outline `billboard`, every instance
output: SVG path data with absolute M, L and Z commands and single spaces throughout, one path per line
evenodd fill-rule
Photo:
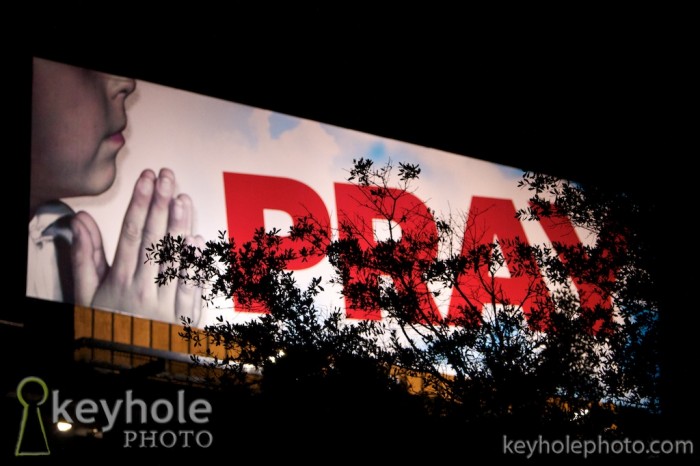
M 35 57 L 33 73 L 30 212 L 27 266 L 27 297 L 67 302 L 176 323 L 181 315 L 197 315 L 198 326 L 214 323 L 219 314 L 231 321 L 252 318 L 230 302 L 215 303 L 203 309 L 197 292 L 180 286 L 158 287 L 154 279 L 158 269 L 145 261 L 145 248 L 168 233 L 188 235 L 195 244 L 214 238 L 224 229 L 240 243 L 251 238 L 256 228 L 288 230 L 297 217 L 310 213 L 336 227 L 339 213 L 352 209 L 352 187 L 346 179 L 354 158 L 368 158 L 380 164 L 390 160 L 418 164 L 422 170 L 418 191 L 412 195 L 423 208 L 442 214 L 473 211 L 488 212 L 484 240 L 518 237 L 534 244 L 552 239 L 546 225 L 515 220 L 515 211 L 528 205 L 529 193 L 516 187 L 523 173 L 520 169 L 206 96 L 143 81 L 109 75 Z M 325 259 L 295 265 L 295 273 L 302 284 L 315 277 L 329 278 L 332 270 Z M 345 307 L 337 287 L 327 286 L 318 299 L 320 306 Z M 443 293 L 436 305 L 445 316 L 450 312 L 451 295 Z M 496 273 L 501 280 L 517 280 L 505 269 Z M 349 318 L 377 317 L 358 314 L 346 309 Z M 379 226 L 374 237 L 382 239 Z

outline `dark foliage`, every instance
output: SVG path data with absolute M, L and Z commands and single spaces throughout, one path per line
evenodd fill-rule
M 480 218 L 486 212 L 472 212 L 467 216 L 437 217 L 412 195 L 421 168 L 410 164 L 375 166 L 370 160 L 358 159 L 349 173 L 358 207 L 387 223 L 388 238 L 376 242 L 364 219 L 340 211 L 337 231 L 304 217 L 288 232 L 297 249 L 285 249 L 278 231 L 258 231 L 252 241 L 240 245 L 224 234 L 199 250 L 179 238 L 167 237 L 148 250 L 149 259 L 161 265 L 160 284 L 182 276 L 203 289 L 204 298 L 212 305 L 222 298 L 233 299 L 238 308 L 265 313 L 244 322 L 219 321 L 199 331 L 186 319 L 182 335 L 196 344 L 223 347 L 226 357 L 199 360 L 211 369 L 212 383 L 262 399 L 284 416 L 308 416 L 337 425 L 354 425 L 351 420 L 409 419 L 443 423 L 461 432 L 527 432 L 622 435 L 628 411 L 653 416 L 658 408 L 657 305 L 644 242 L 636 228 L 646 214 L 627 196 L 582 187 L 545 175 L 525 173 L 520 186 L 533 192 L 530 207 L 518 212 L 519 221 L 540 221 L 557 238 L 546 244 L 527 244 L 514 237 L 485 242 Z M 328 257 L 335 276 L 315 279 L 302 288 L 286 268 L 289 261 L 316 255 Z M 348 320 L 342 311 L 321 309 L 314 300 L 327 283 L 342 286 L 347 311 L 366 317 L 362 320 Z M 515 292 L 498 279 L 497 270 L 507 266 Z M 422 380 L 420 394 L 409 395 L 408 383 Z M 451 298 L 453 303 L 445 314 L 435 300 Z M 587 231 L 586 242 L 569 233 Z

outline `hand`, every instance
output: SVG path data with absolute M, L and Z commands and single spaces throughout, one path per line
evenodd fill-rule
M 161 321 L 178 322 L 180 316 L 190 317 L 196 326 L 201 314 L 201 294 L 197 288 L 179 281 L 158 287 L 155 280 L 159 270 L 158 265 L 146 261 L 146 247 L 156 243 L 168 233 L 174 236 L 180 235 L 196 246 L 203 246 L 204 239 L 190 236 L 192 224 L 192 201 L 186 194 L 175 195 L 175 177 L 171 170 L 163 168 L 157 178 L 153 171 L 145 170 L 136 182 L 131 200 L 125 215 L 113 263 L 110 267 L 106 259 L 100 231 L 94 219 L 86 212 L 79 212 L 74 216 L 71 226 L 74 235 L 72 254 L 76 303 L 97 308 L 130 312 Z

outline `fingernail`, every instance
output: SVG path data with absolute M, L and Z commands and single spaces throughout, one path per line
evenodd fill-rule
M 158 188 L 160 193 L 164 195 L 171 195 L 173 191 L 173 184 L 172 180 L 168 177 L 160 177 L 158 180 Z
M 149 195 L 152 193 L 153 187 L 153 183 L 151 179 L 142 176 L 138 181 L 137 184 L 137 188 L 139 192 L 145 195 Z
M 183 217 L 183 208 L 182 201 L 178 199 L 176 199 L 175 201 L 174 199 L 172 214 L 174 219 L 177 220 L 181 220 Z

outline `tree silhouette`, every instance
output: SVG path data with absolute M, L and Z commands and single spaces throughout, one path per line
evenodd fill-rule
M 626 196 L 583 187 L 546 175 L 526 173 L 519 184 L 533 193 L 529 207 L 516 212 L 511 202 L 474 197 L 469 214 L 438 216 L 415 195 L 421 167 L 406 162 L 375 167 L 370 159 L 355 160 L 338 207 L 338 223 L 335 231 L 312 217 L 301 218 L 287 235 L 298 248 L 285 248 L 278 231 L 258 230 L 252 240 L 241 244 L 223 234 L 200 250 L 181 238 L 166 237 L 148 250 L 148 259 L 160 264 L 159 284 L 183 276 L 204 289 L 204 298 L 210 303 L 223 297 L 234 300 L 237 306 L 264 313 L 244 323 L 218 322 L 199 331 L 186 319 L 183 336 L 199 344 L 206 340 L 225 349 L 226 358 L 207 363 L 217 370 L 219 384 L 254 389 L 277 407 L 292 405 L 321 416 L 417 415 L 450 420 L 470 432 L 495 430 L 525 432 L 620 433 L 620 410 L 636 408 L 653 414 L 658 407 L 657 308 L 643 242 L 634 228 L 645 213 Z M 319 276 L 302 289 L 286 266 L 291 261 L 320 256 L 327 257 L 335 273 L 326 279 L 330 285 L 341 285 L 346 310 L 322 310 L 314 300 L 326 284 Z M 539 221 L 550 240 L 545 244 L 527 244 L 518 233 L 524 221 Z M 422 380 L 422 397 L 407 398 L 406 381 Z M 494 237 L 494 222 L 505 223 L 512 235 Z M 576 235 L 586 231 L 585 243 Z M 262 377 L 250 376 L 254 367 Z

